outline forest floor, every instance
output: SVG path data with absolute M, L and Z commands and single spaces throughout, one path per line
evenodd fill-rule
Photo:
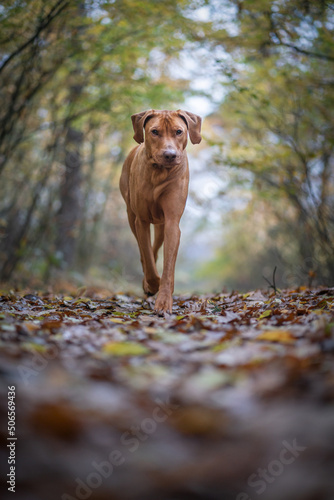
M 260 291 L 202 296 L 174 297 L 173 315 L 166 317 L 155 316 L 151 303 L 135 296 L 120 294 L 105 296 L 97 291 L 77 296 L 10 292 L 0 296 L 0 333 L 1 457 L 6 465 L 1 474 L 1 498 L 20 500 L 86 499 L 103 500 L 332 500 L 334 495 L 334 288 L 321 287 L 309 289 L 302 287 L 296 290 Z M 15 436 L 9 436 L 7 402 L 16 413 Z M 15 495 L 8 491 L 10 478 L 15 482 Z M 10 457 L 15 458 L 15 469 L 10 470 Z

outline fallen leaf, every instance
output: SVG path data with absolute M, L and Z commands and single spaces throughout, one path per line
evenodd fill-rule
M 294 338 L 290 332 L 286 330 L 274 329 L 276 330 L 269 330 L 262 332 L 258 337 L 257 335 L 256 340 L 264 340 L 273 342 L 290 343 L 294 342 L 295 340 Z
M 110 342 L 104 345 L 102 349 L 104 353 L 111 355 L 118 356 L 133 356 L 142 355 L 146 354 L 150 352 L 150 350 L 142 344 L 134 342 Z
M 273 311 L 269 309 L 269 310 L 264 311 L 259 317 L 258 319 L 261 319 L 266 318 L 270 316 L 271 316 L 272 312 Z

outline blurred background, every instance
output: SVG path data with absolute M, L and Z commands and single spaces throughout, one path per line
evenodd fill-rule
M 275 285 L 283 287 L 334 284 L 334 2 L 299 0 L 146 0 L 70 0 L 7 0 L 0 3 L 0 276 L 1 286 L 64 289 L 88 285 L 139 293 L 142 274 L 137 246 L 128 226 L 125 205 L 118 188 L 121 167 L 126 155 L 135 144 L 130 116 L 146 109 L 186 109 L 203 117 L 203 142 L 198 146 L 189 145 L 191 179 L 189 196 L 181 227 L 182 235 L 176 274 L 176 292 L 193 291 L 245 290 L 269 286 L 276 266 Z

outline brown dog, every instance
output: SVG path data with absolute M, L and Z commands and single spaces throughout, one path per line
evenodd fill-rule
M 144 274 L 143 286 L 144 292 L 148 295 L 158 294 L 155 304 L 155 312 L 172 312 L 175 266 L 180 238 L 179 222 L 184 210 L 188 192 L 189 174 L 186 150 L 188 132 L 192 144 L 198 144 L 201 140 L 201 117 L 181 110 L 175 112 L 151 110 L 136 114 L 131 117 L 135 134 L 134 138 L 140 145 L 135 147 L 125 160 L 120 180 L 120 189 L 127 206 L 127 210 L 130 227 L 138 242 Z M 161 281 L 156 268 L 156 262 L 159 249 L 164 241 L 164 260 Z M 150 224 L 154 224 L 154 241 L 152 249 L 150 231 Z

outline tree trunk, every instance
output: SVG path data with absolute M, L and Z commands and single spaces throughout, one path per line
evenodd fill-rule
M 76 252 L 76 246 L 80 221 L 82 202 L 81 186 L 82 182 L 82 165 L 81 152 L 83 141 L 83 133 L 69 126 L 67 130 L 65 141 L 65 174 L 61 188 L 60 196 L 61 206 L 57 218 L 57 241 L 56 243 L 57 251 L 60 252 L 64 267 L 69 267 L 74 263 Z

